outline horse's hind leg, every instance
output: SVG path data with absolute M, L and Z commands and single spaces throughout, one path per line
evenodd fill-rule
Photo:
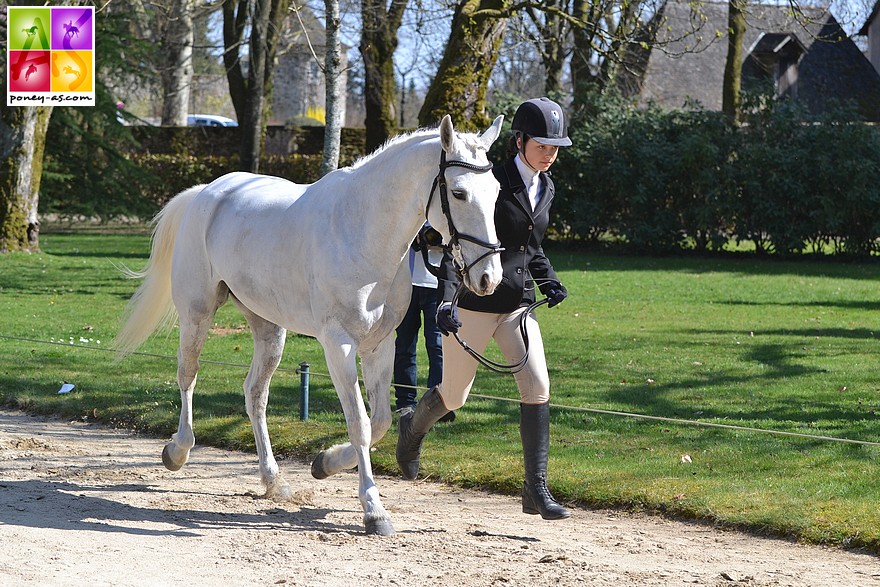
M 259 463 L 261 479 L 266 488 L 265 497 L 278 500 L 288 499 L 291 495 L 290 485 L 283 479 L 273 454 L 268 432 L 266 412 L 268 402 L 270 381 L 281 360 L 284 346 L 286 333 L 285 329 L 258 316 L 245 307 L 233 297 L 234 302 L 244 315 L 252 330 L 254 342 L 254 353 L 250 369 L 244 384 L 244 389 L 246 409 L 253 428 Z
M 199 367 L 199 357 L 217 308 L 225 301 L 226 293 L 225 287 L 211 306 L 197 303 L 179 304 L 179 317 L 180 342 L 178 350 L 178 369 L 177 376 L 181 397 L 181 409 L 177 431 L 163 449 L 162 460 L 166 468 L 173 471 L 179 470 L 188 460 L 189 453 L 195 443 L 192 421 L 192 403 Z
M 392 420 L 389 393 L 392 377 L 394 350 L 394 337 L 389 335 L 373 352 L 362 354 L 362 369 L 370 407 L 371 446 L 380 441 L 390 428 Z M 358 464 L 357 452 L 350 442 L 331 447 L 319 453 L 312 462 L 311 473 L 317 479 L 323 479 L 344 470 L 351 469 Z

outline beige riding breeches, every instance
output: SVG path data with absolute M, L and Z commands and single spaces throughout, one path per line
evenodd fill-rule
M 520 318 L 527 308 L 522 307 L 508 314 L 498 314 L 458 309 L 460 323 L 459 337 L 478 353 L 482 353 L 493 337 L 507 363 L 517 363 L 525 353 L 524 341 L 520 331 Z M 440 394 L 446 407 L 451 411 L 464 405 L 472 386 L 478 365 L 478 361 L 465 351 L 452 334 L 442 338 L 443 372 Z M 549 401 L 549 379 L 541 334 L 533 312 L 525 319 L 529 343 L 529 356 L 524 368 L 514 375 L 522 404 L 541 404 Z

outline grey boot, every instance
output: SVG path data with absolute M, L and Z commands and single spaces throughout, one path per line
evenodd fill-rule
M 408 412 L 403 412 L 398 422 L 399 435 L 396 451 L 396 458 L 404 477 L 411 480 L 417 478 L 420 464 L 420 452 L 423 439 L 434 424 L 449 412 L 444 403 L 436 386 L 428 391 L 420 400 L 414 411 Z
M 557 502 L 550 492 L 546 482 L 549 444 L 549 402 L 535 405 L 521 404 L 521 418 L 520 427 L 524 458 L 525 476 L 522 499 L 523 512 L 529 514 L 540 514 L 543 519 L 551 520 L 569 518 L 570 512 Z

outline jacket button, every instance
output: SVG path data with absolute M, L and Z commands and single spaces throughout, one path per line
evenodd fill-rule
M 521 268 L 517 268 L 516 271 L 517 274 L 521 274 L 523 273 L 523 269 Z
M 529 225 L 528 228 L 528 230 L 533 230 L 534 226 L 533 225 Z
M 525 246 L 521 246 L 519 249 L 520 252 L 524 252 L 525 250 Z

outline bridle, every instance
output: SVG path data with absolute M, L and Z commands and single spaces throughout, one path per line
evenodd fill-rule
M 454 224 L 450 210 L 445 172 L 450 167 L 460 167 L 479 173 L 488 172 L 493 168 L 493 164 L 481 165 L 456 160 L 447 161 L 445 151 L 441 151 L 441 155 L 438 175 L 434 179 L 425 212 L 426 219 L 436 190 L 440 195 L 441 209 L 447 221 L 451 242 L 443 247 L 448 251 L 461 278 L 452 302 L 453 307 L 457 306 L 459 297 L 464 288 L 464 276 L 473 265 L 492 254 L 499 254 L 504 250 L 500 242 L 490 243 L 458 231 Z M 497 373 L 513 374 L 523 370 L 529 356 L 529 342 L 526 324 L 526 320 L 533 310 L 550 300 L 546 298 L 532 303 L 521 315 L 519 327 L 525 350 L 523 357 L 513 364 L 502 364 L 489 359 L 473 349 L 455 332 L 454 337 L 464 350 L 482 365 Z M 470 263 L 465 263 L 459 242 L 461 240 L 469 241 L 488 250 Z M 428 262 L 427 247 L 422 247 L 422 253 L 426 267 L 435 277 L 442 278 L 437 267 Z M 459 267 L 455 256 L 450 253 L 456 248 L 465 266 Z
M 456 160 L 447 161 L 445 151 L 441 150 L 439 169 L 438 175 L 434 179 L 425 211 L 426 220 L 435 193 L 439 192 L 442 212 L 446 219 L 450 236 L 450 243 L 444 247 L 449 250 L 455 266 L 463 281 L 465 275 L 470 268 L 483 259 L 491 255 L 501 253 L 504 249 L 501 245 L 500 241 L 496 243 L 490 243 L 468 234 L 459 232 L 456 228 L 451 215 L 448 194 L 448 189 L 445 172 L 449 167 L 461 167 L 477 173 L 489 172 L 493 168 L 493 164 L 481 165 Z M 461 240 L 468 241 L 489 250 L 468 264 L 464 259 L 460 244 Z M 459 268 L 456 255 L 452 255 L 453 250 L 457 251 L 464 265 Z M 425 263 L 429 270 L 437 276 L 430 264 Z

